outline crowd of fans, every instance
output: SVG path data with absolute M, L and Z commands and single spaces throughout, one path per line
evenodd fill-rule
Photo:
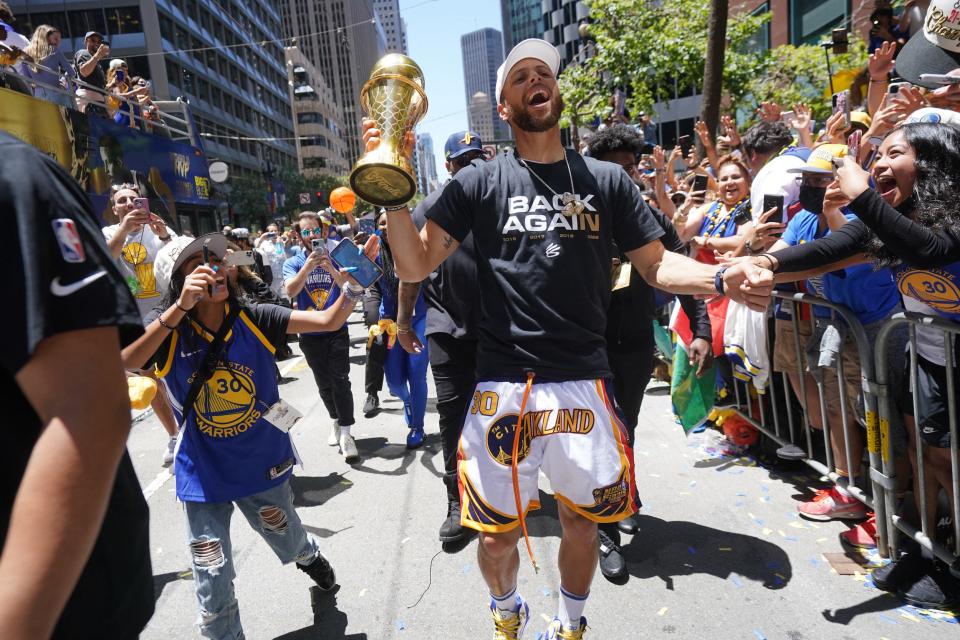
M 265 477 L 250 475 L 248 450 L 212 449 L 198 433 L 221 429 L 190 413 L 207 378 L 239 394 L 251 378 L 264 410 L 289 413 L 279 394 L 280 374 L 274 361 L 290 354 L 286 335 L 296 334 L 332 424 L 328 441 L 352 464 L 361 458 L 350 429 L 356 423 L 345 320 L 362 298 L 368 332 L 364 417 L 377 415 L 383 380 L 404 405 L 408 449 L 423 445 L 428 363 L 439 388 L 447 383 L 441 357 L 450 356 L 451 344 L 431 339 L 425 294 L 397 277 L 385 213 L 337 225 L 332 211 L 302 211 L 287 229 L 279 219 L 260 231 L 231 227 L 197 238 L 174 232 L 133 184 L 117 184 L 111 190 L 112 225 L 102 228 L 103 254 L 134 295 L 144 332 L 120 352 L 129 377 L 164 378 L 151 404 L 169 437 L 161 464 L 177 463 L 177 496 L 184 501 L 204 632 L 213 637 L 242 634 L 229 571 L 229 503 L 236 503 L 284 563 L 295 563 L 325 591 L 336 585 L 334 571 L 298 520 L 286 485 L 295 457 L 284 429 L 263 428 L 256 454 L 283 461 Z M 873 16 L 866 92 L 848 113 L 842 103 L 858 101 L 850 90 L 826 122 L 814 123 L 809 105 L 761 102 L 752 126 L 742 131 L 732 116 L 724 115 L 716 132 L 699 122 L 694 131 L 703 152 L 658 146 L 656 127 L 645 113 L 635 124 L 612 122 L 584 140 L 583 154 L 620 165 L 632 179 L 662 230 L 665 249 L 723 269 L 748 262 L 775 273 L 779 290 L 810 293 L 850 313 L 872 344 L 893 315 L 906 310 L 956 323 L 960 319 L 960 225 L 955 196 L 960 186 L 960 50 L 944 43 L 910 7 L 899 20 L 884 8 Z M 771 313 L 751 309 L 722 295 L 706 300 L 680 295 L 670 325 L 695 377 L 716 375 L 718 404 L 736 379 L 751 381 L 758 390 L 776 389 L 781 374 L 812 428 L 831 431 L 831 460 L 839 481 L 796 506 L 800 515 L 813 520 L 848 520 L 858 523 L 840 536 L 844 544 L 863 548 L 876 545 L 876 522 L 856 493 L 857 480 L 866 472 L 864 434 L 866 423 L 858 346 L 848 321 L 825 306 L 804 307 L 777 299 Z M 933 328 L 917 327 L 914 355 L 904 325 L 888 335 L 884 357 L 890 388 L 902 392 L 888 426 L 897 470 L 898 509 L 937 524 L 940 491 L 954 501 L 949 397 L 960 392 L 954 372 L 960 348 Z M 59 49 L 61 33 L 44 24 L 30 38 L 16 37 L 9 8 L 0 1 L 2 41 L 22 52 L 14 68 L 34 95 L 133 127 L 156 116 L 147 81 L 132 75 L 122 58 L 101 66 L 111 52 L 100 33 L 90 32 L 71 63 Z M 611 297 L 606 335 L 615 392 L 632 445 L 644 389 L 654 367 L 654 309 L 671 302 L 626 268 L 628 257 L 617 249 L 611 269 Z M 924 608 L 960 604 L 960 581 L 926 549 L 906 539 L 901 558 L 873 572 L 873 584 Z M 329 257 L 343 237 L 354 241 L 382 269 L 382 277 L 365 291 Z M 633 517 L 599 528 L 600 569 L 611 580 L 625 575 L 619 535 L 639 530 Z M 462 131 L 448 140 L 448 169 L 452 174 L 481 159 L 479 138 Z M 460 535 L 460 503 L 444 441 L 450 509 L 441 531 L 441 541 Z M 951 545 L 952 527 L 932 528 L 940 544 Z M 183 350 L 196 354 L 204 340 L 209 346 L 203 361 L 191 361 Z M 906 364 L 912 355 L 920 365 L 913 381 Z M 220 359 L 232 339 L 229 367 Z
M 120 58 L 110 59 L 105 71 L 103 63 L 110 55 L 110 46 L 98 31 L 89 31 L 84 36 L 83 47 L 75 52 L 72 61 L 61 50 L 62 34 L 58 26 L 44 24 L 37 27 L 29 38 L 17 33 L 11 26 L 16 20 L 7 3 L 0 2 L 0 53 L 0 72 L 4 86 L 70 108 L 75 108 L 85 113 L 109 118 L 122 125 L 158 133 L 163 133 L 162 127 L 153 127 L 154 123 L 160 122 L 160 111 L 152 101 L 150 80 L 131 74 L 127 62 Z

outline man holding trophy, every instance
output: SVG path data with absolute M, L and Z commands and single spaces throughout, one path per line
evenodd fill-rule
M 563 530 L 558 561 L 560 580 L 559 611 L 542 637 L 549 640 L 582 638 L 587 624 L 582 614 L 597 564 L 597 523 L 618 521 L 636 512 L 626 433 L 612 394 L 604 336 L 608 303 L 612 240 L 626 253 L 637 272 L 656 288 L 684 294 L 726 295 L 755 309 L 765 309 L 773 283 L 771 272 L 746 265 L 719 269 L 664 250 L 658 239 L 663 234 L 632 181 L 620 166 L 587 158 L 562 147 L 558 123 L 563 107 L 556 77 L 561 59 L 554 47 L 541 39 L 527 39 L 514 47 L 498 71 L 496 95 L 500 117 L 512 127 L 517 149 L 487 162 L 477 161 L 458 172 L 426 215 L 427 223 L 419 234 L 404 203 L 413 195 L 397 187 L 403 183 L 389 174 L 370 180 L 382 195 L 351 181 L 361 197 L 380 197 L 388 212 L 388 227 L 398 275 L 403 281 L 420 282 L 456 249 L 460 241 L 472 232 L 476 249 L 481 307 L 477 361 L 477 385 L 465 418 L 460 444 L 459 471 L 463 525 L 480 531 L 478 563 L 492 595 L 491 610 L 498 640 L 519 638 L 529 618 L 529 607 L 517 592 L 520 536 L 526 537 L 525 513 L 539 507 L 538 474 L 541 469 L 551 481 Z M 392 155 L 409 164 L 413 149 L 412 127 L 426 108 L 404 94 L 391 102 L 409 109 L 386 117 L 374 108 L 362 127 L 367 152 L 354 171 L 370 174 Z M 403 80 L 397 92 L 402 94 L 410 84 Z M 536 567 L 528 538 L 526 548 Z

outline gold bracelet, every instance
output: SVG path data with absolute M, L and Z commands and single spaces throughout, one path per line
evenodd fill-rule
M 412 333 L 412 329 L 410 325 L 403 325 L 397 324 L 397 334 L 408 334 Z

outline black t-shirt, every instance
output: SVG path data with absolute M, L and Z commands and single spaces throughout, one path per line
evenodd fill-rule
M 425 215 L 460 242 L 472 231 L 477 258 L 481 305 L 477 379 L 523 379 L 529 370 L 546 380 L 574 380 L 610 376 L 604 337 L 610 294 L 610 274 L 613 240 L 625 253 L 645 245 L 664 235 L 631 180 L 620 166 L 567 152 L 574 192 L 585 207 L 582 213 L 571 216 L 563 214 L 562 193 L 572 190 L 566 162 L 530 163 L 531 171 L 524 167 L 514 153 L 505 153 L 488 162 L 476 162 L 460 171 L 446 186 L 435 205 Z
M 82 81 L 99 88 L 105 90 L 106 84 L 106 78 L 101 66 L 97 63 L 93 72 L 89 76 L 84 76 L 80 70 L 81 66 L 88 62 L 94 57 L 86 48 L 82 48 L 75 53 L 74 62 L 77 74 Z
M 455 338 L 476 341 L 477 337 L 477 327 L 479 308 L 479 292 L 477 286 L 477 267 L 472 235 L 468 234 L 456 251 L 431 274 L 425 283 L 423 290 L 428 309 L 425 336 L 441 333 L 450 335 Z M 426 213 L 438 200 L 443 190 L 437 189 L 426 197 L 417 207 L 411 216 L 418 229 L 422 229 L 426 222 Z
M 10 241 L 0 255 L 0 271 L 9 285 L 5 290 L 5 308 L 0 325 L 5 344 L 0 351 L 0 402 L 4 408 L 4 428 L 0 430 L 0 446 L 4 461 L 0 471 L 0 541 L 5 541 L 13 503 L 30 456 L 44 426 L 14 379 L 46 337 L 92 327 L 117 326 L 125 343 L 143 332 L 138 308 L 107 249 L 88 198 L 81 188 L 55 161 L 0 130 L 0 218 Z M 145 626 L 154 610 L 152 573 L 149 554 L 147 506 L 128 455 L 123 454 L 103 522 L 90 557 L 58 623 L 53 637 L 100 637 L 108 630 L 112 637 L 133 637 Z

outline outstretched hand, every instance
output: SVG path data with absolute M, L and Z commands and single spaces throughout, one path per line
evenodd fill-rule
M 737 302 L 744 304 L 749 308 L 755 311 L 763 311 L 769 306 L 774 285 L 774 274 L 769 270 L 758 266 L 749 261 L 744 261 L 728 266 L 723 274 L 724 292 L 726 296 Z

